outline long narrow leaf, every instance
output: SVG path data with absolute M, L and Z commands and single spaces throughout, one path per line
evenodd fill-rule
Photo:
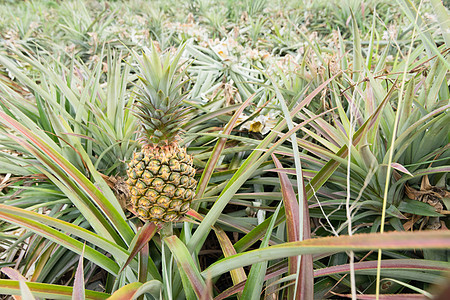
M 130 300 L 134 298 L 134 297 L 137 293 L 139 289 L 143 284 L 139 282 L 136 282 L 125 285 L 113 293 L 108 299 L 109 300 Z
M 332 159 L 316 174 L 306 187 L 307 200 L 311 198 L 315 192 L 319 190 L 322 185 L 328 180 L 339 166 L 340 162 Z M 363 138 L 376 122 L 389 98 L 395 89 L 391 87 L 391 89 L 377 109 L 353 136 L 353 143 L 356 144 Z M 244 237 L 235 244 L 235 248 L 237 252 L 243 251 L 249 247 L 262 237 L 270 221 L 270 218 L 260 224 Z M 344 159 L 348 154 L 347 145 L 344 145 L 338 152 L 336 155 Z M 284 208 L 282 208 L 277 223 L 282 222 L 284 218 Z
M 225 138 L 220 138 L 216 144 L 212 152 L 203 172 L 198 184 L 197 193 L 197 197 L 202 198 L 205 190 L 222 152 L 225 146 L 227 139 Z M 235 126 L 239 116 L 240 116 L 243 111 L 251 102 L 256 95 L 253 95 L 249 98 L 241 105 L 227 125 L 225 127 L 222 134 L 230 134 L 232 130 Z
M 252 265 L 250 272 L 243 291 L 242 295 L 242 299 L 247 300 L 257 299 L 261 293 L 262 287 L 264 282 L 264 278 L 266 274 L 267 267 L 268 261 L 266 260 Z M 279 214 L 282 202 L 281 202 L 274 213 L 274 217 L 269 225 L 266 235 L 261 243 L 261 249 L 268 246 L 269 240 L 271 235 L 274 228 L 276 217 Z
M 83 243 L 55 229 L 30 219 L 1 211 L 0 212 L 0 216 L 6 221 L 28 229 L 72 251 L 80 255 L 83 250 Z M 117 264 L 109 258 L 92 248 L 87 246 L 86 249 L 86 258 L 114 275 L 118 275 L 119 268 Z
M 126 223 L 124 219 L 106 198 L 104 197 L 99 189 L 95 187 L 93 183 L 88 180 L 85 176 L 61 155 L 49 146 L 39 137 L 31 131 L 21 124 L 4 113 L 0 111 L 0 117 L 10 126 L 22 134 L 53 160 L 82 187 L 85 192 L 90 195 L 95 202 L 109 218 L 111 222 L 115 225 L 117 229 L 122 235 L 127 242 L 131 241 L 133 234 L 132 230 Z
M 276 131 L 283 129 L 286 123 L 283 119 L 274 129 L 260 144 L 257 149 L 248 157 L 230 180 L 216 202 L 205 217 L 204 221 L 200 225 L 194 233 L 188 244 L 188 250 L 193 251 L 199 249 L 203 243 L 203 240 L 207 237 L 211 227 L 217 220 L 225 207 L 230 200 L 240 187 L 253 173 L 263 161 L 266 157 L 270 155 L 275 149 L 268 151 L 264 155 L 260 152 L 265 150 L 277 135 Z M 309 103 L 319 92 L 325 88 L 334 77 L 332 77 L 323 83 L 311 93 L 292 110 L 292 116 L 295 116 L 299 110 Z M 286 134 L 286 138 L 299 129 L 297 128 Z M 281 145 L 282 140 L 278 141 Z M 264 159 L 260 159 L 262 155 Z
M 190 287 L 185 287 L 185 289 L 192 288 L 199 299 L 208 294 L 206 283 L 204 281 L 188 250 L 178 237 L 174 236 L 171 236 L 164 239 L 165 242 L 168 246 L 175 257 L 178 265 L 183 270 L 187 277 L 190 283 Z M 207 274 L 204 278 L 208 278 Z
M 224 257 L 228 257 L 237 254 L 235 248 L 226 234 L 221 228 L 215 227 L 214 230 L 220 245 L 223 253 L 224 253 Z M 230 271 L 233 283 L 236 284 L 242 281 L 245 281 L 247 278 L 246 274 L 243 268 L 237 268 L 237 269 Z
M 32 282 L 28 282 L 27 285 L 34 296 L 41 298 L 54 299 L 61 299 L 70 300 L 72 299 L 73 289 L 74 288 L 66 286 L 51 284 L 40 283 Z M 20 295 L 19 281 L 12 280 L 0 279 L 0 294 L 7 295 Z M 102 300 L 106 299 L 111 295 L 104 293 L 87 290 L 85 292 L 85 298 L 88 300 Z
M 39 223 L 48 225 L 69 233 L 69 234 L 74 235 L 81 238 L 110 253 L 119 260 L 125 261 L 128 255 L 127 251 L 116 244 L 90 231 L 83 228 L 67 222 L 53 218 L 49 216 L 40 214 L 34 212 L 19 208 L 0 204 L 0 215 L 3 213 L 7 213 L 14 216 L 21 217 L 25 220 L 30 220 L 35 221 Z
M 300 227 L 299 212 L 299 204 L 296 197 L 293 187 L 286 174 L 279 172 L 278 175 L 280 179 L 281 188 L 286 217 L 287 237 L 287 242 L 294 242 L 299 241 L 300 235 L 299 231 L 303 229 Z M 288 258 L 289 274 L 297 274 L 298 257 L 293 256 Z M 276 167 L 280 169 L 282 168 L 280 161 L 272 153 L 272 158 L 274 162 Z M 292 296 L 294 292 L 293 287 L 291 286 L 289 291 Z M 302 281 L 300 284 L 298 291 L 302 290 Z M 301 300 L 300 295 L 297 295 L 297 291 L 295 291 L 297 298 Z M 303 261 L 304 257 L 300 260 Z M 306 278 L 303 275 L 302 278 Z M 312 276 L 308 277 L 312 279 Z
M 84 244 L 83 250 L 80 256 L 75 276 L 73 288 L 72 300 L 84 300 L 85 298 L 84 274 L 83 262 L 83 258 L 85 249 L 85 245 Z
M 294 242 L 282 244 L 238 254 L 221 260 L 213 264 L 202 272 L 203 277 L 207 274 L 214 277 L 229 271 L 238 267 L 249 265 L 262 261 L 289 257 L 297 255 L 326 253 L 340 251 L 358 251 L 378 249 L 446 249 L 450 247 L 450 232 L 446 231 L 423 231 L 419 232 L 391 232 L 382 234 L 378 233 L 368 234 L 359 234 L 351 236 L 327 237 L 323 238 L 311 239 L 299 242 Z
M 122 267 L 120 271 L 121 273 L 125 268 L 142 248 L 150 241 L 156 232 L 157 228 L 155 224 L 152 222 L 147 222 L 143 227 L 139 229 L 138 233 L 136 235 L 133 239 L 130 246 L 130 254 L 125 263 Z
M 450 269 L 450 263 L 446 262 L 442 262 L 426 260 L 416 259 L 393 259 L 389 260 L 382 260 L 381 264 L 381 268 L 384 270 L 392 269 L 393 270 L 405 270 L 406 272 L 409 270 L 432 271 L 445 271 Z M 337 265 L 315 270 L 314 273 L 314 277 L 318 277 L 327 276 L 333 274 L 345 273 L 349 272 L 350 268 L 349 263 L 344 265 Z M 355 271 L 358 270 L 372 270 L 376 271 L 377 265 L 377 260 L 371 261 L 358 262 L 354 264 Z M 419 280 L 421 278 L 416 278 Z

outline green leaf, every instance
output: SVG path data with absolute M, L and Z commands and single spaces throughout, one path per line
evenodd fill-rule
M 54 299 L 72 300 L 73 288 L 71 287 L 58 285 L 33 282 L 28 282 L 27 285 L 30 290 L 34 296 L 39 298 Z M 0 294 L 7 295 L 20 295 L 19 281 L 13 280 L 0 279 Z M 104 293 L 87 290 L 85 292 L 85 299 L 90 300 L 102 300 L 106 299 L 111 295 Z M 120 297 L 115 299 L 121 299 Z
M 3 122 L 16 130 L 33 143 L 40 150 L 48 156 L 42 159 L 49 159 L 52 163 L 54 162 L 87 193 L 109 218 L 112 223 L 115 224 L 117 231 L 120 232 L 125 241 L 129 242 L 132 239 L 133 233 L 131 229 L 127 224 L 123 216 L 114 207 L 106 198 L 98 188 L 67 160 L 59 153 L 48 144 L 38 135 L 4 113 L 0 111 L 0 117 L 3 118 Z M 104 216 L 94 213 L 96 212 L 87 209 L 80 208 L 87 214 L 92 216 L 86 219 L 93 224 L 93 226 L 100 234 L 100 232 L 106 236 L 117 236 L 116 232 L 107 229 L 109 224 L 101 219 Z M 36 151 L 34 155 L 40 155 Z M 121 241 L 115 241 L 119 243 Z M 27 145 L 26 143 L 22 145 Z
M 170 236 L 164 239 L 164 240 L 170 249 L 176 260 L 178 265 L 187 277 L 189 281 L 190 285 L 186 286 L 187 282 L 183 281 L 183 285 L 186 291 L 192 288 L 198 298 L 199 299 L 209 294 L 206 284 L 204 281 L 187 248 L 181 241 L 178 237 L 174 236 Z
M 443 56 L 439 51 L 430 32 L 422 29 L 423 21 L 417 8 L 415 7 L 413 2 L 405 0 L 397 0 L 401 7 L 402 7 L 403 11 L 417 31 L 421 39 L 427 50 L 427 53 L 430 58 L 435 55 L 443 62 L 448 70 L 450 70 L 450 63 Z
M 84 245 L 79 241 L 55 229 L 36 221 L 0 210 L 0 216 L 6 221 L 20 226 L 30 230 L 76 253 L 82 255 Z M 86 246 L 86 258 L 114 275 L 118 275 L 119 267 L 115 262 L 106 256 L 90 247 Z
M 263 261 L 252 265 L 251 269 L 242 294 L 242 300 L 248 300 L 257 299 L 261 294 L 264 281 L 264 278 L 266 274 L 268 261 Z M 261 243 L 261 248 L 267 247 L 275 224 L 276 218 L 279 213 L 282 203 L 280 202 L 276 210 L 267 230 L 266 235 L 263 239 Z
M 313 195 L 332 175 L 341 164 L 340 160 L 330 159 L 313 178 L 306 187 L 306 191 L 307 199 L 310 199 Z M 379 119 L 380 114 L 388 101 L 395 88 L 393 86 L 389 91 L 383 100 L 372 115 L 368 119 L 354 134 L 352 138 L 354 145 L 358 144 L 361 140 Z M 270 217 L 255 228 L 235 244 L 235 248 L 237 252 L 243 251 L 253 244 L 263 236 L 270 221 Z M 346 144 L 335 154 L 343 160 L 348 154 L 348 149 Z M 284 212 L 284 208 L 281 209 L 280 216 L 277 221 L 277 224 L 282 221 L 285 215 Z
M 450 16 L 448 12 L 448 9 L 445 8 L 442 1 L 438 0 L 430 0 L 430 2 L 433 7 L 434 12 L 436 15 L 444 40 L 446 44 L 446 48 L 450 48 Z
M 36 300 L 35 299 L 30 290 L 28 286 L 26 281 L 22 279 L 19 279 L 20 293 L 22 299 L 32 300 Z
M 202 272 L 202 276 L 210 276 L 215 277 L 236 268 L 254 264 L 263 261 L 273 260 L 297 255 L 310 254 L 317 254 L 333 252 L 358 251 L 381 249 L 446 249 L 450 247 L 450 231 L 421 231 L 419 232 L 394 232 L 384 233 L 358 234 L 350 236 L 329 237 L 305 240 L 300 242 L 291 242 L 238 254 L 221 260 L 211 265 Z
M 440 213 L 436 212 L 435 208 L 427 203 L 422 202 L 417 200 L 404 199 L 399 205 L 398 208 L 401 212 L 414 214 L 416 215 L 423 216 L 440 217 L 444 217 Z
M 58 229 L 81 238 L 110 253 L 119 260 L 124 261 L 126 260 L 129 254 L 126 250 L 114 243 L 88 230 L 70 223 L 45 215 L 38 214 L 38 213 L 15 207 L 0 204 L 0 213 L 7 213 L 13 216 L 21 217 L 25 220 L 35 221 L 39 223 L 54 227 Z
M 163 285 L 162 284 L 159 280 L 150 280 L 145 283 L 139 287 L 135 294 L 134 293 L 133 299 L 137 299 L 140 296 L 146 293 L 150 294 L 151 295 L 156 299 L 161 299 L 162 289 Z
M 357 21 L 352 10 L 350 10 L 351 14 L 352 23 L 353 43 L 353 82 L 357 82 L 360 80 L 362 68 L 363 63 L 361 53 L 361 43 L 359 31 L 357 23 Z
M 282 120 L 264 140 L 258 145 L 257 150 L 253 151 L 229 181 L 217 200 L 195 232 L 194 233 L 187 246 L 190 251 L 198 250 L 201 246 L 205 238 L 207 237 L 211 227 L 217 220 L 220 216 L 224 208 L 238 190 L 244 183 L 266 159 L 268 157 L 276 150 L 276 147 L 280 145 L 302 126 L 304 125 L 303 123 L 290 130 L 271 147 L 266 150 L 266 148 L 270 145 L 271 141 L 277 137 L 277 131 L 278 131 L 285 127 L 286 121 Z M 311 102 L 314 97 L 329 84 L 334 77 L 332 77 L 323 83 L 318 87 L 304 99 L 292 110 L 291 115 L 294 116 L 306 105 Z M 265 152 L 261 153 L 263 149 Z
M 423 295 L 430 299 L 433 298 L 433 295 L 428 292 L 410 284 L 408 284 L 404 282 L 394 279 L 390 278 L 383 278 L 382 281 L 388 280 L 402 285 L 414 291 L 418 292 Z
M 216 144 L 210 156 L 199 181 L 196 193 L 198 198 L 202 197 L 216 166 L 219 159 L 225 146 L 227 139 L 225 138 L 220 138 Z M 253 95 L 245 101 L 237 110 L 232 118 L 223 130 L 223 134 L 229 135 L 235 126 L 237 121 L 239 117 L 243 111 L 251 102 L 256 95 Z M 198 209 L 197 205 L 194 204 L 193 208 L 194 210 Z

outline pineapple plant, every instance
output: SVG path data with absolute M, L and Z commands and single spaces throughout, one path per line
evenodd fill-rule
M 183 78 L 185 71 L 181 71 L 179 62 L 185 45 L 179 47 L 179 51 L 171 58 L 170 51 L 160 55 L 152 43 L 152 50 L 144 49 L 141 58 L 136 55 L 139 65 L 139 79 L 142 84 L 138 93 L 135 113 L 140 121 L 140 129 L 142 136 L 139 141 L 142 146 L 140 151 L 135 152 L 127 170 L 128 179 L 126 180 L 131 196 L 131 204 L 140 219 L 156 223 L 177 221 L 189 210 L 191 201 L 194 197 L 197 182 L 194 177 L 196 171 L 193 165 L 193 157 L 187 153 L 186 148 L 179 145 L 183 125 L 189 118 L 190 110 L 182 105 L 186 94 L 182 90 L 185 82 Z

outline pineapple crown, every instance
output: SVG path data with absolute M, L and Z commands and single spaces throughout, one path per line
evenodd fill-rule
M 154 144 L 160 146 L 169 145 L 177 142 L 182 132 L 182 126 L 186 123 L 190 116 L 191 109 L 183 106 L 183 100 L 186 98 L 187 92 L 183 92 L 183 87 L 187 80 L 183 80 L 186 70 L 180 70 L 180 60 L 186 44 L 181 45 L 174 55 L 168 52 L 160 54 L 152 42 L 151 50 L 145 47 L 141 56 L 135 55 L 138 62 L 138 77 L 143 85 L 138 87 L 136 109 L 135 114 L 140 119 L 143 136 L 143 144 Z

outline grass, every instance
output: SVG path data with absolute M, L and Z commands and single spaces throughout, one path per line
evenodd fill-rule
M 0 294 L 42 298 L 71 299 L 288 299 L 365 298 L 382 299 L 381 295 L 426 299 L 438 295 L 448 283 L 450 238 L 448 229 L 450 153 L 449 29 L 448 3 L 437 0 L 423 1 L 208 1 L 64 1 L 0 1 L 0 20 Z M 182 221 L 160 229 L 152 223 L 144 223 L 129 210 L 125 166 L 139 146 L 138 119 L 132 112 L 139 92 L 139 55 L 144 51 L 169 56 L 185 46 L 180 58 L 185 106 L 193 111 L 191 120 L 183 125 L 183 144 L 193 156 L 199 182 L 192 208 Z

